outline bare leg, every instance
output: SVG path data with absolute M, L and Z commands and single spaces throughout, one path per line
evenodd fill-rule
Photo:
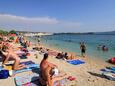
M 20 63 L 20 59 L 17 59 L 16 57 L 16 59 L 13 66 L 13 70 L 18 70 L 22 69 L 26 67 L 25 65 L 21 65 Z
M 3 66 L 5 64 L 4 60 L 5 62 L 5 57 L 2 57 L 2 62 Z
M 59 81 L 65 78 L 67 75 L 66 73 L 59 72 L 61 73 L 59 75 L 52 78 L 52 86 L 53 86 L 55 81 Z M 60 83 L 61 82 L 59 82 L 59 83 Z
M 53 81 L 61 80 L 61 79 L 65 78 L 67 74 L 65 73 L 61 73 L 57 76 L 54 76 L 53 79 Z
M 2 55 L 2 63 L 3 65 L 9 61 L 5 59 L 8 58 L 4 55 Z

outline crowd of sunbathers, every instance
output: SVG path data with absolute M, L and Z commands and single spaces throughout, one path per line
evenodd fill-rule
M 12 66 L 12 69 L 15 70 L 19 70 L 26 67 L 25 66 L 25 65 L 20 64 L 20 59 L 16 53 L 15 54 L 16 49 L 15 46 L 14 46 L 12 41 L 9 41 L 9 37 L 5 36 L 1 36 L 2 41 L 1 39 L 0 42 L 0 55 L 2 58 L 2 66 L 6 66 L 4 65 L 10 61 L 8 60 L 13 60 L 14 62 Z
M 35 47 L 32 49 L 40 51 L 39 54 L 43 54 L 47 53 L 51 56 L 53 56 L 57 58 L 58 59 L 69 60 L 76 59 L 76 55 L 74 53 L 70 53 L 64 52 L 66 53 L 62 52 L 56 51 L 43 47 L 39 46 L 41 47 L 38 46 L 36 47 Z
M 58 80 L 60 80 L 64 78 L 66 74 L 65 73 L 61 73 L 56 65 L 53 64 L 49 62 L 48 62 L 47 58 L 48 60 L 48 55 L 49 55 L 53 54 L 54 56 L 54 52 L 52 50 L 43 48 L 41 48 L 43 47 L 39 48 L 41 54 L 42 53 L 44 55 L 43 59 L 40 64 L 40 79 L 39 79 L 41 83 L 41 86 L 54 86 L 54 82 Z M 26 66 L 21 64 L 20 63 L 20 57 L 14 52 L 18 49 L 14 46 L 13 41 L 9 41 L 9 37 L 7 36 L 0 36 L 0 56 L 2 59 L 2 65 L 3 67 L 7 65 L 6 64 L 10 61 L 9 60 L 15 61 L 14 62 L 12 65 L 12 70 L 18 70 L 22 69 L 27 67 Z M 24 39 L 22 40 L 23 39 L 18 37 L 19 41 L 18 44 L 19 42 L 21 46 L 20 50 L 25 52 L 26 54 L 28 51 L 27 47 L 29 47 L 29 43 L 28 41 L 24 41 Z M 59 53 L 55 52 L 55 56 L 59 56 Z M 35 49 L 37 48 L 32 48 Z

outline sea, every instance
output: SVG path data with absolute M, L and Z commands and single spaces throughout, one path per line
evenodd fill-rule
M 80 42 L 84 42 L 86 46 L 86 55 L 91 58 L 98 58 L 103 60 L 107 60 L 113 57 L 115 57 L 115 35 L 108 35 L 92 34 L 54 34 L 56 35 L 41 36 L 41 38 L 40 39 L 42 44 L 48 47 L 54 47 L 54 48 L 64 52 L 73 52 L 77 55 L 81 55 L 80 50 Z M 100 45 L 102 46 L 105 45 L 108 49 L 108 51 L 103 51 L 102 48 L 98 49 L 99 44 Z M 36 39 L 35 37 L 31 39 L 35 41 L 34 39 Z M 36 42 L 37 44 L 37 41 Z

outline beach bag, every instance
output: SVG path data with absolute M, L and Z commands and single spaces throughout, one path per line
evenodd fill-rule
M 7 70 L 1 70 L 0 73 L 0 79 L 4 79 L 8 78 L 9 74 L 9 71 Z

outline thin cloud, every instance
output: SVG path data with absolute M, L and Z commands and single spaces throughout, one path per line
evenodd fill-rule
M 33 23 L 46 24 L 57 24 L 58 22 L 55 18 L 43 17 L 32 18 L 26 17 L 17 16 L 13 15 L 5 14 L 0 14 L 0 21 L 5 22 L 10 22 L 8 21 L 13 22 L 17 22 L 22 23 L 20 22 L 27 23 L 28 22 L 29 23 Z
M 58 32 L 62 32 L 63 30 L 61 29 L 65 29 L 65 31 L 71 31 L 68 29 L 74 28 L 72 29 L 80 27 L 81 23 L 77 22 L 63 21 L 55 19 L 57 18 L 45 17 L 26 17 L 18 16 L 7 14 L 0 14 L 0 26 L 5 27 L 5 25 L 8 29 L 8 27 L 12 28 L 16 28 L 17 30 L 21 27 L 22 28 L 31 28 L 28 30 L 33 31 L 33 30 L 36 31 L 47 31 L 45 32 L 50 31 L 51 33 L 51 31 L 55 32 L 54 31 Z

